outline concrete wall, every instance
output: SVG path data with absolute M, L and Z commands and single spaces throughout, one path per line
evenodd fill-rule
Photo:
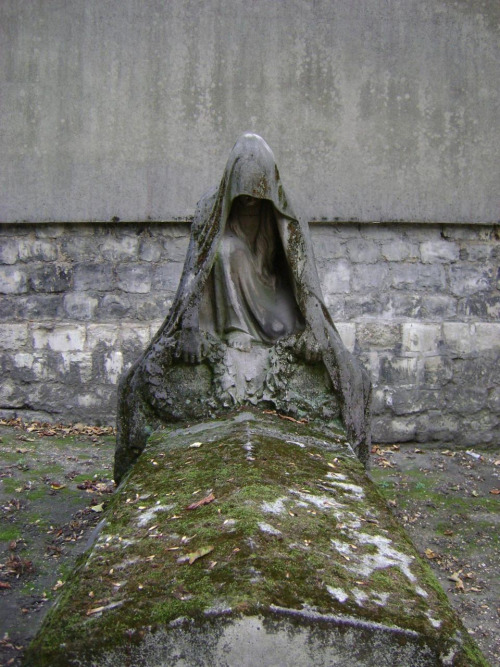
M 374 439 L 379 442 L 432 441 L 462 445 L 500 444 L 500 234 L 497 226 L 398 224 L 365 225 L 346 223 L 334 225 L 315 224 L 312 232 L 325 299 L 346 345 L 363 359 L 374 380 Z M 188 225 L 120 224 L 13 225 L 0 227 L 0 317 L 3 321 L 0 343 L 0 415 L 57 420 L 114 423 L 116 408 L 116 383 L 121 373 L 138 357 L 168 311 L 180 276 L 188 238 Z
M 262 134 L 274 149 L 286 184 L 310 219 L 492 222 L 499 217 L 499 1 L 493 0 L 219 0 L 3 0 L 0 4 L 1 58 L 0 221 L 38 221 L 173 220 L 189 216 L 200 193 L 219 180 L 227 154 L 239 134 L 249 128 Z

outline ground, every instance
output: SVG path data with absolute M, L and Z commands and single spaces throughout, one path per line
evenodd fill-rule
M 70 573 L 77 556 L 87 545 L 113 487 L 111 480 L 114 437 L 109 430 L 78 425 L 69 428 L 0 422 L 0 505 L 2 514 L 0 532 L 0 665 L 20 665 L 24 648 L 39 627 L 43 617 Z M 405 526 L 419 550 L 432 566 L 455 608 L 492 665 L 500 664 L 499 591 L 498 573 L 500 562 L 498 511 L 500 480 L 500 454 L 475 448 L 473 452 L 429 448 L 424 445 L 374 447 L 372 475 L 389 504 Z

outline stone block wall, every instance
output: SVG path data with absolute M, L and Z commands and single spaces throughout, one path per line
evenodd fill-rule
M 374 382 L 373 431 L 376 442 L 418 441 L 469 446 L 500 443 L 500 234 L 498 226 L 486 225 L 316 223 L 311 226 L 318 268 L 326 302 L 346 345 L 363 360 Z M 117 380 L 122 372 L 137 358 L 169 310 L 181 272 L 188 241 L 189 228 L 186 223 L 124 223 L 69 224 L 1 225 L 0 229 L 0 354 L 2 373 L 0 381 L 0 415 L 65 421 L 114 424 Z

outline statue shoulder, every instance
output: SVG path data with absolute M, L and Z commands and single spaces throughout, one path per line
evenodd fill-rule
M 197 204 L 194 216 L 192 229 L 193 231 L 201 225 L 202 225 L 213 208 L 218 192 L 218 187 L 213 187 L 201 197 Z

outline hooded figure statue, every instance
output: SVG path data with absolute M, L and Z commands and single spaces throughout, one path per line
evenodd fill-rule
M 370 441 L 370 411 L 371 383 L 365 370 L 344 346 L 324 303 L 314 261 L 308 225 L 297 218 L 284 191 L 272 151 L 260 136 L 246 132 L 237 141 L 231 152 L 219 187 L 206 194 L 198 204 L 192 225 L 190 242 L 179 286 L 169 313 L 147 350 L 121 380 L 119 389 L 117 448 L 115 458 L 115 479 L 117 483 L 143 449 L 152 430 L 162 423 L 206 418 L 243 404 L 263 404 L 286 409 L 291 404 L 282 398 L 287 393 L 286 380 L 276 383 L 292 353 L 295 379 L 313 371 L 325 376 L 329 401 L 337 405 L 351 445 L 363 463 L 367 464 Z M 299 391 L 309 392 L 310 379 L 300 385 Z

